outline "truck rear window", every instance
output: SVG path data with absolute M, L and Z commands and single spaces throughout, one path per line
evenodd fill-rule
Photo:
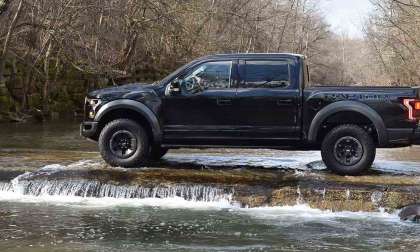
M 273 61 L 266 60 L 262 61 L 246 61 L 245 64 L 241 65 L 240 69 L 241 85 L 240 83 L 241 88 L 284 88 L 290 86 L 290 67 L 288 62 L 284 61 Z

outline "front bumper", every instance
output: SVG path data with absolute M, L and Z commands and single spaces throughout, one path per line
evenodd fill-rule
M 98 127 L 98 122 L 82 122 L 80 126 L 80 135 L 87 138 L 94 139 L 98 136 L 98 131 L 97 133 Z

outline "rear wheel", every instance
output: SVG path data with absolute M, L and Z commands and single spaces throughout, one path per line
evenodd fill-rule
M 376 148 L 372 136 L 360 127 L 356 125 L 341 125 L 331 130 L 326 136 L 323 141 L 321 149 L 322 158 L 327 167 L 327 168 L 340 175 L 359 175 L 364 171 L 371 167 L 376 155 Z
M 98 143 L 100 152 L 104 160 L 111 166 L 134 167 L 141 164 L 146 161 L 149 148 L 149 142 L 147 134 L 143 127 L 134 121 L 127 119 L 118 119 L 113 121 L 112 121 L 105 126 L 101 132 Z
M 163 148 L 159 146 L 154 146 L 153 148 L 152 146 L 149 155 L 149 159 L 152 161 L 157 161 L 161 159 L 168 151 L 168 148 Z

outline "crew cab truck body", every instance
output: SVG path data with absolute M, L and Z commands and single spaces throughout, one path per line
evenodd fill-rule
M 100 151 L 106 162 L 114 166 L 132 167 L 139 166 L 150 160 L 158 160 L 171 148 L 206 148 L 217 147 L 266 148 L 296 150 L 321 150 L 323 160 L 329 169 L 339 174 L 356 175 L 370 167 L 375 158 L 376 148 L 387 148 L 402 147 L 420 143 L 420 96 L 419 88 L 359 87 L 309 87 L 309 75 L 304 56 L 293 54 L 233 54 L 208 56 L 198 59 L 182 67 L 161 81 L 149 85 L 135 84 L 107 88 L 90 92 L 85 100 L 85 120 L 81 125 L 81 135 L 98 142 Z

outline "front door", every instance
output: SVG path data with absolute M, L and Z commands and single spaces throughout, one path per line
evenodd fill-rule
M 298 80 L 293 80 L 294 72 L 293 63 L 286 59 L 274 59 L 272 60 L 241 60 L 239 67 L 239 77 L 240 81 L 237 92 L 235 108 L 237 109 L 236 118 L 237 124 L 241 126 L 241 136 L 245 138 L 264 141 L 272 138 L 274 144 L 280 145 L 289 141 L 300 140 L 300 131 L 298 127 L 300 95 L 298 85 Z
M 164 143 L 169 144 L 191 144 L 208 145 L 221 144 L 225 138 L 235 137 L 236 132 L 232 130 L 233 120 L 235 112 L 233 108 L 234 99 L 236 92 L 234 77 L 236 74 L 236 64 L 232 61 L 212 61 L 200 64 L 182 75 L 177 79 L 181 89 L 180 94 L 170 95 L 167 94 L 163 100 L 163 117 Z

